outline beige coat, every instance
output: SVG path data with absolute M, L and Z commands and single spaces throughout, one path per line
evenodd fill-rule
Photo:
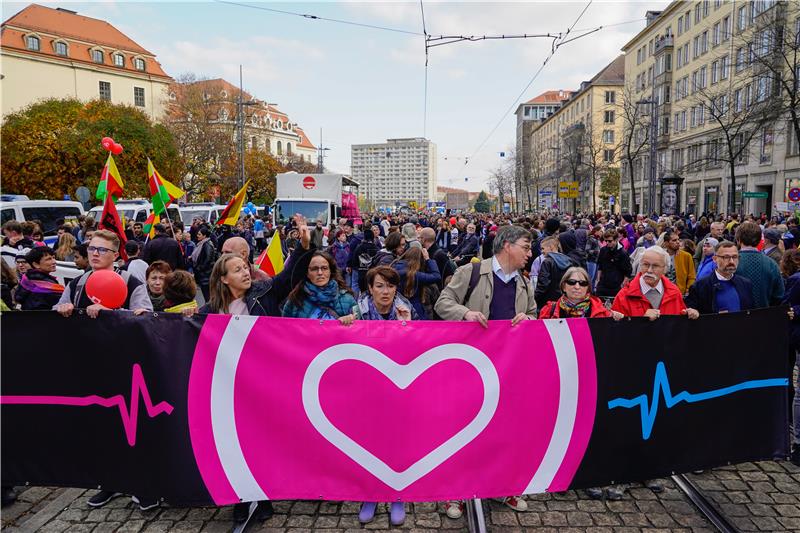
M 492 258 L 481 261 L 479 280 L 470 297 L 466 307 L 463 302 L 467 292 L 473 267 L 469 263 L 457 269 L 450 282 L 443 290 L 435 305 L 435 311 L 443 320 L 460 321 L 468 311 L 479 311 L 490 320 L 493 318 L 489 314 L 493 291 L 493 281 Z M 536 318 L 536 304 L 534 298 L 534 290 L 529 280 L 520 274 L 517 279 L 515 302 L 516 313 L 524 313 L 531 318 Z

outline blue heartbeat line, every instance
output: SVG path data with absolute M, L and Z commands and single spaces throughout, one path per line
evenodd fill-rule
M 646 394 L 630 399 L 620 398 L 614 399 L 608 402 L 609 409 L 620 407 L 629 409 L 639 407 L 641 412 L 642 434 L 644 440 L 648 440 L 651 435 L 655 422 L 662 393 L 666 408 L 670 409 L 681 402 L 696 403 L 721 397 L 745 390 L 773 387 L 788 387 L 788 378 L 777 378 L 746 381 L 741 383 L 701 393 L 691 393 L 687 391 L 683 391 L 674 396 L 672 394 L 664 362 L 658 361 L 656 369 L 651 404 Z

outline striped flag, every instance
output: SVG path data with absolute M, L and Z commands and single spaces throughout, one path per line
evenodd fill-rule
M 284 267 L 284 260 L 279 232 L 276 230 L 269 244 L 256 261 L 256 266 L 268 274 L 273 277 L 281 272 Z
M 96 199 L 101 200 L 105 200 L 106 195 L 110 193 L 114 202 L 118 198 L 122 196 L 124 185 L 111 153 L 110 152 L 107 161 L 103 168 L 99 184 L 96 193 Z
M 244 185 L 234 196 L 220 215 L 216 225 L 226 225 L 235 226 L 239 219 L 246 195 L 247 188 L 249 184 L 249 179 Z

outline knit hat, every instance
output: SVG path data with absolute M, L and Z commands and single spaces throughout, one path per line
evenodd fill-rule
M 623 220 L 624 220 L 628 223 L 632 223 L 633 221 L 633 217 L 629 214 L 627 213 L 622 215 Z

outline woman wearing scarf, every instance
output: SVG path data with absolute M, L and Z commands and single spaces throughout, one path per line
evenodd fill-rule
M 697 266 L 697 272 L 696 279 L 698 280 L 714 272 L 715 268 L 715 263 L 714 258 L 716 247 L 719 243 L 719 241 L 712 237 L 708 237 L 703 242 L 701 258 Z
M 355 317 L 352 313 L 352 309 L 356 304 L 354 297 L 345 284 L 334 259 L 327 252 L 317 251 L 311 257 L 305 281 L 299 284 L 290 292 L 282 313 L 283 317 L 296 318 L 311 318 L 321 320 L 335 319 L 346 325 L 351 324 Z
M 148 295 L 152 304 L 154 313 L 164 311 L 165 307 L 164 282 L 167 275 L 171 273 L 172 269 L 167 262 L 160 260 L 156 260 L 147 268 L 145 277 Z
M 343 230 L 338 230 L 335 234 L 335 241 L 328 249 L 328 253 L 333 257 L 340 271 L 343 272 L 347 269 L 347 263 L 350 256 L 350 245 L 347 241 L 347 236 Z
M 21 309 L 25 311 L 34 310 L 48 310 L 58 303 L 65 288 L 50 274 L 56 270 L 55 252 L 50 248 L 45 246 L 31 248 L 25 258 L 30 267 L 22 276 L 14 297 Z
M 599 298 L 591 294 L 591 285 L 589 276 L 587 271 L 580 267 L 569 267 L 563 276 L 560 283 L 562 295 L 558 300 L 547 302 L 540 310 L 539 319 L 558 318 L 603 318 L 612 317 L 617 321 L 624 316 L 620 313 L 607 309 Z
M 378 266 L 368 271 L 366 275 L 367 292 L 362 293 L 357 305 L 352 309 L 356 318 L 363 320 L 417 320 L 418 316 L 410 302 L 397 291 L 400 281 L 400 276 L 394 269 L 388 266 Z M 395 501 L 390 503 L 390 519 L 392 527 L 404 524 L 405 514 L 404 503 Z M 359 522 L 365 524 L 373 521 L 377 506 L 377 502 L 363 502 L 359 515 Z

